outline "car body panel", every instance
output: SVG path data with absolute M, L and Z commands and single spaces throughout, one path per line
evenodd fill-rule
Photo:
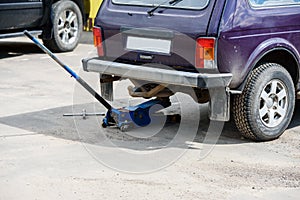
M 10 30 L 15 29 L 30 28 L 37 27 L 40 23 L 43 16 L 43 2 L 40 0 L 33 1 L 31 0 L 14 0 L 10 1 L 1 1 L 0 4 L 0 30 Z
M 218 66 L 220 72 L 229 72 L 233 74 L 233 79 L 230 87 L 236 88 L 244 81 L 248 74 L 253 68 L 259 59 L 267 52 L 277 48 L 283 48 L 292 53 L 299 64 L 300 38 L 300 6 L 283 6 L 260 8 L 254 8 L 250 6 L 247 0 L 237 1 L 236 8 L 233 16 L 232 25 L 228 26 L 225 26 L 224 30 L 220 30 L 218 54 Z M 230 11 L 224 11 L 228 13 L 233 13 Z
M 51 39 L 52 37 L 51 27 L 52 27 L 51 15 L 51 11 L 53 3 L 58 2 L 54 0 L 0 0 L 0 38 L 3 36 L 8 38 L 9 33 L 13 33 L 11 35 L 12 37 L 18 33 L 21 33 L 24 29 L 31 30 L 43 30 L 42 39 Z M 83 0 L 71 0 L 76 3 L 81 11 L 81 13 L 84 13 L 84 4 Z
M 110 1 L 104 1 L 95 20 L 95 26 L 101 26 L 103 33 L 105 41 L 106 39 L 105 45 L 106 57 L 115 58 L 126 60 L 133 60 L 142 63 L 160 63 L 171 66 L 184 66 L 186 71 L 196 71 L 192 66 L 194 65 L 195 50 L 196 46 L 194 40 L 201 36 L 207 36 L 207 32 L 209 29 L 211 35 L 216 35 L 218 23 L 210 23 L 211 14 L 216 2 L 212 0 L 204 10 L 193 10 L 166 8 L 158 8 L 153 14 L 153 16 L 148 15 L 147 11 L 154 7 L 146 6 L 140 6 L 118 5 L 114 4 Z M 172 47 L 170 55 L 162 55 L 158 53 L 141 52 L 135 52 L 126 50 L 124 42 L 124 38 L 126 39 L 127 32 L 122 30 L 131 30 L 137 29 L 144 31 L 145 37 L 156 38 L 160 38 L 159 36 L 147 35 L 146 31 L 153 32 L 152 30 L 160 31 L 162 36 L 171 33 L 172 31 L 173 37 L 169 39 L 172 40 Z M 144 53 L 153 58 L 150 60 L 145 60 L 141 59 L 140 53 Z M 214 13 L 214 18 L 221 17 L 222 11 Z M 209 23 L 212 26 L 208 29 Z
M 261 2 L 256 6 L 251 5 L 248 0 L 232 0 L 234 1 L 219 0 L 211 1 L 205 9 L 201 10 L 192 10 L 165 8 L 159 8 L 155 11 L 153 16 L 149 16 L 147 12 L 151 7 L 147 6 L 125 5 L 114 4 L 109 0 L 103 2 L 96 19 L 95 25 L 101 27 L 106 40 L 105 47 L 106 56 L 115 59 L 119 62 L 125 61 L 129 63 L 141 64 L 148 63 L 157 63 L 169 66 L 178 70 L 187 71 L 191 71 L 203 73 L 204 69 L 196 70 L 194 61 L 195 57 L 196 39 L 200 37 L 216 37 L 216 47 L 215 61 L 218 72 L 223 73 L 233 73 L 233 78 L 229 88 L 240 90 L 243 84 L 251 71 L 257 64 L 264 55 L 278 49 L 288 52 L 296 62 L 299 69 L 300 35 L 300 5 L 298 0 L 293 4 L 277 5 L 273 5 L 269 3 L 265 5 Z M 127 51 L 125 47 L 126 39 L 126 35 L 122 30 L 136 29 L 149 29 L 164 32 L 173 32 L 172 45 L 172 51 L 170 55 L 162 55 L 158 53 L 135 51 Z M 152 58 L 148 60 L 143 60 L 140 55 Z M 296 77 L 299 77 L 299 70 L 295 70 L 297 73 Z

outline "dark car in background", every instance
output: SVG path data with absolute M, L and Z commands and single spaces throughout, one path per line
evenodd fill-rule
M 167 97 L 171 95 L 164 87 L 173 87 L 172 92 L 185 92 L 187 87 L 194 89 L 198 102 L 210 102 L 210 120 L 228 121 L 231 113 L 238 128 L 243 136 L 258 141 L 272 140 L 279 137 L 289 125 L 293 115 L 297 93 L 300 88 L 299 82 L 300 52 L 300 0 L 294 0 L 151 0 L 105 0 L 102 5 L 95 20 L 94 35 L 99 57 L 84 59 L 83 66 L 86 71 L 101 73 L 101 81 L 103 92 L 112 91 L 110 83 L 120 77 L 130 79 L 135 87 L 128 92 L 135 97 Z
M 0 0 L 0 38 L 15 37 L 23 34 L 22 32 L 26 29 L 33 32 L 41 33 L 40 37 L 48 48 L 58 52 L 71 51 L 77 46 L 83 27 L 84 5 L 82 0 Z

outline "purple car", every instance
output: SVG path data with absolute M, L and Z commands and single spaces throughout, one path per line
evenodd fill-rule
M 299 90 L 300 44 L 300 0 L 131 0 L 104 0 L 95 20 L 94 39 L 98 52 L 99 57 L 84 59 L 83 64 L 85 71 L 100 73 L 102 95 L 108 99 L 112 97 L 112 82 L 125 78 L 130 79 L 135 87 L 129 88 L 130 96 L 137 97 L 167 99 L 176 92 L 195 91 L 193 97 L 200 103 L 210 102 L 210 119 L 218 121 L 228 121 L 230 116 L 234 118 L 236 125 L 243 136 L 256 141 L 265 141 L 277 138 L 283 133 L 290 123 L 295 107 L 296 94 Z

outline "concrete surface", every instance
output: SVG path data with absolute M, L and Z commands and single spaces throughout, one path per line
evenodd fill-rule
M 90 112 L 105 112 L 104 108 L 100 105 L 74 82 L 64 71 L 25 38 L 16 40 L 0 40 L 0 200 L 29 199 L 162 199 L 300 199 L 300 112 L 297 110 L 291 125 L 284 135 L 275 141 L 260 143 L 256 143 L 240 138 L 232 123 L 226 123 L 222 135 L 215 145 L 206 140 L 206 132 L 210 123 L 203 115 L 207 114 L 207 109 L 204 105 L 200 108 L 202 115 L 200 125 L 193 140 L 187 140 L 183 143 L 178 142 L 168 146 L 170 142 L 176 138 L 176 132 L 179 128 L 179 124 L 171 124 L 154 136 L 147 139 L 137 139 L 132 135 L 122 133 L 115 129 L 109 129 L 103 130 L 100 125 L 102 117 L 91 117 L 87 119 L 62 117 L 62 113 L 73 112 L 80 112 L 85 109 Z M 81 71 L 81 58 L 95 56 L 94 46 L 87 44 L 80 44 L 74 52 L 58 54 L 58 56 L 97 88 L 97 74 L 87 74 Z M 146 163 L 159 165 L 164 159 L 174 155 L 146 157 L 148 152 L 157 151 L 162 147 L 178 156 L 158 170 L 150 173 L 141 173 L 135 174 L 134 167 L 142 166 Z M 131 157 L 123 157 L 118 154 L 120 150 L 124 152 L 135 152 L 130 155 L 141 155 L 148 159 L 135 162 L 131 162 Z M 128 174 L 122 170 L 127 164 L 133 169 Z M 210 149 L 208 156 L 200 157 L 203 149 Z M 140 129 L 136 134 L 149 133 L 148 129 Z M 118 104 L 122 104 L 122 98 L 127 95 L 121 92 Z M 192 128 L 185 130 L 186 137 L 193 132 Z M 114 144 L 102 143 L 107 139 Z M 121 82 L 116 89 L 124 87 Z M 115 162 L 109 163 L 110 159 Z

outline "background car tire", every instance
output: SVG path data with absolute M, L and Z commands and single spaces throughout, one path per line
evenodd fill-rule
M 295 90 L 292 78 L 291 77 L 287 70 L 280 65 L 273 63 L 267 63 L 261 65 L 252 71 L 242 94 L 234 96 L 233 103 L 233 114 L 236 125 L 239 130 L 244 137 L 257 141 L 266 141 L 278 138 L 285 130 L 288 126 L 292 118 L 295 105 Z
M 78 6 L 73 1 L 67 0 L 62 0 L 57 2 L 52 5 L 52 11 L 51 18 L 53 26 L 53 32 L 52 39 L 43 41 L 45 45 L 51 50 L 58 52 L 62 52 L 71 51 L 77 46 L 82 32 L 83 27 L 82 16 L 81 12 Z

